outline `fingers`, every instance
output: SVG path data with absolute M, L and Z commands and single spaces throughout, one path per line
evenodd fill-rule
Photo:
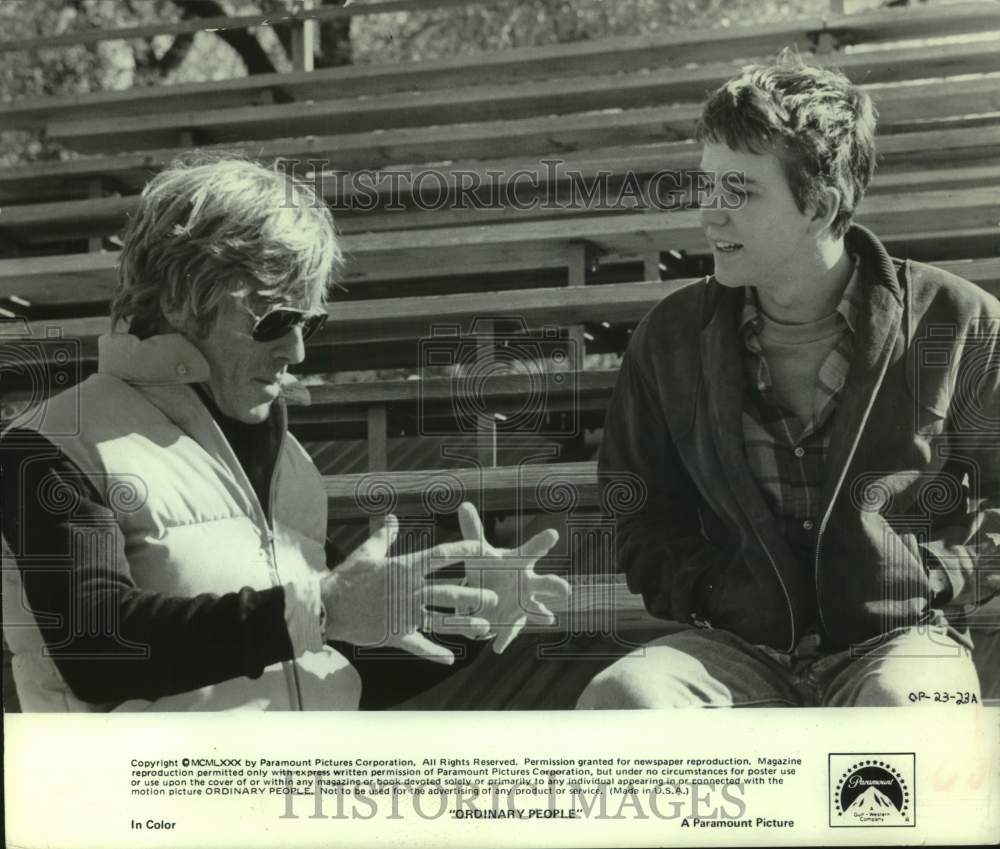
M 520 557 L 530 559 L 537 559 L 547 554 L 558 541 L 559 537 L 558 532 L 553 529 L 547 529 L 540 532 L 512 552 L 512 556 Z
M 529 587 L 533 596 L 541 596 L 552 601 L 562 601 L 568 599 L 572 593 L 572 587 L 566 580 L 556 574 L 547 574 L 539 575 L 535 574 Z
M 512 626 L 501 628 L 497 628 L 497 635 L 492 644 L 492 649 L 495 654 L 502 654 L 509 646 L 519 634 L 522 629 L 525 622 L 525 617 L 521 616 Z
M 470 502 L 466 501 L 461 504 L 458 509 L 458 517 L 462 535 L 465 540 L 485 540 L 485 531 L 482 522 L 474 505 Z
M 527 605 L 528 609 L 528 613 L 527 622 L 531 624 L 546 625 L 550 625 L 556 623 L 556 616 L 542 603 L 536 600 L 534 600 Z
M 426 605 L 454 608 L 460 613 L 471 613 L 483 610 L 492 610 L 499 604 L 499 598 L 493 590 L 459 586 L 454 584 L 432 583 L 423 587 L 420 592 L 421 602 Z
M 434 643 L 418 632 L 412 632 L 398 639 L 397 645 L 410 653 L 428 660 L 445 665 L 452 665 L 455 659 L 453 653 L 445 647 Z
M 388 514 L 382 527 L 351 553 L 347 560 L 362 559 L 360 560 L 383 560 L 397 537 L 399 524 L 397 519 L 393 514 Z
M 440 613 L 428 613 L 426 617 L 425 626 L 423 630 L 438 634 L 459 635 L 471 639 L 479 639 L 491 633 L 492 626 L 486 618 Z
M 401 566 L 415 569 L 421 576 L 425 576 L 445 566 L 471 558 L 481 556 L 481 544 L 477 541 L 467 540 L 442 544 L 432 548 L 393 558 L 389 562 Z

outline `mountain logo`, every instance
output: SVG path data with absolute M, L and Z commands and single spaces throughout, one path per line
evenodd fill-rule
M 913 787 L 915 756 L 911 753 L 879 754 L 850 754 L 839 753 L 830 755 L 830 827 L 915 826 Z

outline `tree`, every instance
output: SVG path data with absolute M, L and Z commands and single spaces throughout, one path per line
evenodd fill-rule
M 288 26 L 248 30 L 232 29 L 64 47 L 31 52 L 0 53 L 0 100 L 14 100 L 213 79 L 286 70 L 291 67 L 291 30 Z M 268 14 L 285 15 L 293 8 L 296 0 L 5 0 L 0 5 L 0 24 L 7 40 L 13 41 L 80 29 L 116 29 L 157 22 L 237 15 Z M 0 164 L 58 158 L 66 154 L 35 132 L 0 131 Z M 350 18 L 325 21 L 321 27 L 321 53 L 315 58 L 318 68 L 351 62 Z M 324 5 L 341 6 L 345 0 L 322 0 Z

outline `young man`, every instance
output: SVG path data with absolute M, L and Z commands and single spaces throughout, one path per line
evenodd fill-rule
M 869 98 L 838 72 L 810 67 L 787 55 L 773 66 L 748 68 L 709 97 L 699 127 L 704 170 L 716 177 L 711 196 L 703 200 L 702 225 L 715 260 L 715 276 L 666 298 L 642 321 L 631 340 L 610 405 L 599 462 L 602 472 L 628 471 L 642 476 L 649 491 L 646 507 L 617 524 L 618 567 L 652 613 L 686 626 L 615 663 L 592 681 L 579 700 L 581 708 L 760 705 L 906 705 L 919 689 L 979 692 L 962 607 L 1000 589 L 986 571 L 1000 527 L 1000 372 L 997 301 L 972 284 L 930 266 L 891 258 L 874 234 L 850 223 L 875 168 L 875 114 Z
M 288 429 L 284 398 L 294 382 L 288 370 L 305 358 L 304 342 L 326 319 L 325 298 L 340 256 L 329 210 L 308 187 L 249 161 L 224 160 L 174 167 L 156 176 L 144 190 L 125 234 L 112 319 L 128 322 L 129 331 L 100 337 L 98 374 L 45 403 L 29 427 L 10 429 L 0 439 L 4 537 L 17 563 L 4 566 L 4 623 L 20 704 L 24 711 L 213 710 L 225 709 L 320 710 L 357 708 L 361 688 L 357 673 L 326 641 L 395 646 L 446 664 L 454 661 L 450 650 L 427 639 L 423 631 L 478 637 L 497 635 L 495 650 L 502 651 L 528 617 L 551 618 L 541 601 L 520 602 L 524 590 L 566 595 L 569 586 L 559 577 L 534 575 L 531 566 L 555 544 L 556 532 L 545 530 L 513 553 L 490 548 L 471 504 L 458 512 L 466 540 L 396 557 L 389 556 L 398 523 L 390 515 L 385 526 L 342 563 L 327 562 L 327 498 L 318 470 Z M 481 567 L 481 579 L 466 587 L 423 580 L 432 569 L 470 557 Z

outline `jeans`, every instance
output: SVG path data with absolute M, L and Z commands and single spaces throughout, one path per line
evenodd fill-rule
M 659 638 L 621 658 L 594 678 L 579 697 L 578 709 L 664 708 L 670 707 L 893 706 L 934 703 L 934 693 L 950 693 L 952 701 L 961 701 L 963 692 L 980 697 L 978 676 L 969 651 L 939 626 L 920 626 L 900 630 L 843 651 L 823 652 L 817 633 L 807 633 L 791 653 L 753 645 L 727 630 L 690 629 Z

